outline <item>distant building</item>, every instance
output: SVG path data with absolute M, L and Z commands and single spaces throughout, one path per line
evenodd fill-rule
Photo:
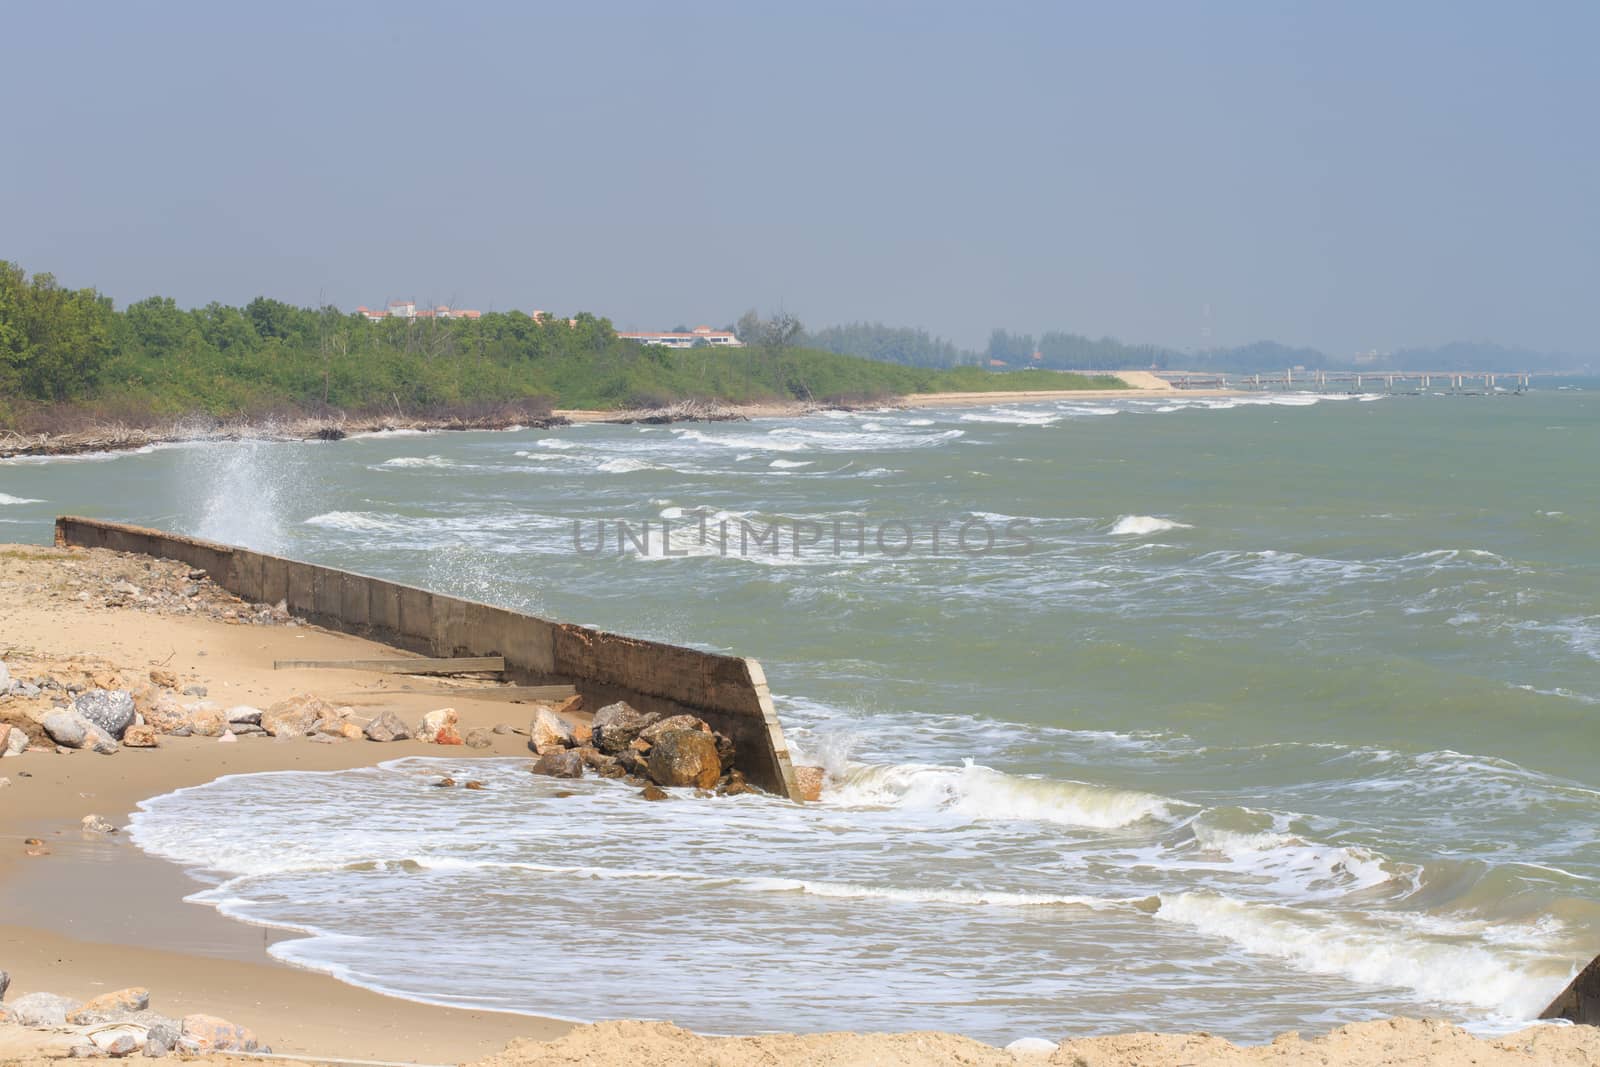
M 687 332 L 618 332 L 618 337 L 644 344 L 683 349 L 690 348 L 701 342 L 718 347 L 741 347 L 742 343 L 733 332 L 725 331 L 716 331 L 707 326 L 698 326 Z
M 357 308 L 356 312 L 371 321 L 380 321 L 391 318 L 402 319 L 476 319 L 482 316 L 480 311 L 471 309 L 454 308 L 448 305 L 439 305 L 433 308 L 418 308 L 413 300 L 391 301 L 384 311 L 375 311 L 363 305 Z

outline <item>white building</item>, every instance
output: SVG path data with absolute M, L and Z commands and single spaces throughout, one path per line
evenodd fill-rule
M 683 349 L 690 348 L 701 342 L 715 347 L 741 347 L 742 343 L 733 332 L 712 330 L 709 326 L 698 326 L 688 332 L 618 332 L 618 337 L 644 344 Z

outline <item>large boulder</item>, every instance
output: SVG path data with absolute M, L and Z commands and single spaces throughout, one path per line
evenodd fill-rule
M 260 1046 L 254 1033 L 248 1029 L 214 1016 L 202 1014 L 190 1014 L 182 1019 L 181 1041 L 199 1053 L 237 1051 L 242 1052 L 253 1052 Z
M 366 725 L 363 733 L 369 740 L 381 742 L 401 741 L 410 738 L 411 730 L 397 714 L 389 710 L 383 710 Z
M 56 709 L 45 715 L 40 723 L 48 735 L 56 744 L 71 748 L 83 748 L 93 724 L 75 711 L 66 709 Z
M 643 729 L 637 737 L 653 746 L 664 733 L 673 730 L 695 730 L 707 733 L 711 732 L 710 726 L 694 715 L 682 714 L 659 719 Z
M 28 994 L 10 1003 L 7 1008 L 11 1021 L 25 1027 L 53 1028 L 67 1025 L 67 1015 L 81 1007 L 80 1002 L 64 996 L 41 992 Z
M 639 735 L 647 727 L 660 717 L 654 714 L 641 712 L 625 702 L 617 702 L 601 708 L 593 714 L 592 728 L 594 745 L 603 751 L 615 754 L 624 751 Z
M 584 760 L 576 751 L 560 750 L 541 755 L 530 767 L 531 773 L 560 778 L 576 779 L 584 776 Z
M 131 692 L 121 689 L 94 689 L 79 694 L 73 701 L 73 709 L 115 740 L 120 740 L 126 730 L 135 720 L 135 705 Z
M 825 776 L 825 772 L 822 767 L 814 766 L 796 766 L 794 769 L 796 782 L 801 800 L 813 802 L 821 799 Z
M 446 745 L 462 745 L 464 742 L 457 728 L 459 717 L 454 708 L 444 708 L 426 713 L 416 733 L 417 739 L 427 743 Z
M 530 746 L 539 754 L 575 747 L 576 738 L 571 724 L 548 707 L 541 707 L 536 712 L 530 727 Z
M 262 712 L 258 722 L 265 732 L 275 737 L 287 736 L 302 737 L 314 733 L 317 722 L 325 718 L 337 718 L 336 709 L 323 700 L 307 694 L 301 694 L 276 703 Z
M 85 1026 L 123 1020 L 135 1013 L 148 1009 L 150 997 L 149 991 L 141 987 L 132 987 L 96 996 L 67 1015 L 67 1022 L 72 1025 Z
M 672 730 L 659 735 L 647 758 L 646 765 L 650 779 L 660 786 L 692 786 L 703 789 L 709 789 L 715 786 L 722 773 L 715 740 L 710 734 L 696 730 Z

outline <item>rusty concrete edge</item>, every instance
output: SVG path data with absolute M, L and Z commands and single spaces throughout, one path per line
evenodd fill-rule
M 761 664 L 753 658 L 729 656 L 546 619 L 516 611 L 334 567 L 300 561 L 227 544 L 140 526 L 80 516 L 57 516 L 53 538 L 57 547 L 104 547 L 73 539 L 75 529 L 121 534 L 158 548 L 184 546 L 229 559 L 244 556 L 312 567 L 360 581 L 378 583 L 430 597 L 454 605 L 509 614 L 552 629 L 645 651 L 656 649 L 728 667 L 747 680 L 769 749 L 767 755 L 777 772 L 777 791 L 798 802 L 801 798 L 787 747 Z M 712 711 L 720 715 L 750 716 L 748 712 L 719 707 L 686 692 L 635 690 L 646 695 Z M 356 633 L 360 625 L 333 612 L 290 609 L 301 618 L 330 619 Z M 631 689 L 607 677 L 573 676 L 574 680 Z M 232 573 L 211 576 L 214 581 L 235 593 Z M 144 552 L 158 558 L 177 559 L 175 555 L 162 552 Z M 489 650 L 477 650 L 477 654 L 488 654 Z

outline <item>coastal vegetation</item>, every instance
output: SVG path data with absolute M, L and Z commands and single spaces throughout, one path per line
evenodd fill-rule
M 340 411 L 426 417 L 501 409 L 535 412 L 555 407 L 603 409 L 664 406 L 689 399 L 736 403 L 781 401 L 864 402 L 912 393 L 1030 388 L 1117 388 L 1117 379 L 1030 373 L 1025 378 L 968 367 L 943 369 L 902 366 L 804 347 L 798 321 L 787 315 L 761 320 L 747 347 L 670 349 L 621 340 L 607 319 L 590 314 L 536 318 L 518 311 L 486 313 L 477 318 L 369 319 L 331 307 L 299 307 L 261 296 L 241 307 L 212 303 L 188 310 L 166 297 L 151 297 L 120 309 L 94 289 L 65 289 L 49 274 L 28 275 L 16 264 L 0 262 L 0 428 L 62 427 L 76 421 L 113 420 L 133 425 L 191 414 L 233 418 Z

